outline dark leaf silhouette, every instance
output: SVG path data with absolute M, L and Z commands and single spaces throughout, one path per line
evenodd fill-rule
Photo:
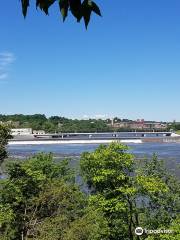
M 47 15 L 49 14 L 49 9 L 55 2 L 58 3 L 60 12 L 64 22 L 68 15 L 68 11 L 70 11 L 77 21 L 78 22 L 80 22 L 83 17 L 85 23 L 86 29 L 90 21 L 92 11 L 93 12 L 100 16 L 101 16 L 101 12 L 99 8 L 95 2 L 90 0 L 36 0 L 36 8 L 38 8 L 42 11 Z M 29 5 L 30 5 L 30 0 L 21 0 L 22 8 L 22 12 L 24 16 L 25 17 L 26 17 Z
M 28 6 L 29 8 L 29 0 L 21 0 L 22 7 L 22 11 L 25 18 L 26 17 Z
M 82 3 L 82 13 L 84 20 L 86 28 L 87 28 L 88 25 L 90 20 L 92 9 L 91 8 L 91 4 L 92 2 L 87 0 L 83 0 L 85 1 Z
M 92 6 L 91 4 L 92 8 L 92 11 L 96 13 L 97 15 L 102 16 L 101 13 L 100 9 L 99 8 L 95 2 L 92 2 Z
M 69 1 L 67 0 L 59 0 L 59 5 L 61 14 L 63 18 L 63 20 L 64 22 L 68 14 L 69 5 Z
M 38 7 L 43 11 L 44 11 L 47 16 L 48 14 L 49 7 L 57 0 L 37 0 L 36 3 L 36 7 Z
M 69 0 L 70 5 L 70 9 L 73 15 L 77 20 L 79 22 L 81 20 L 82 16 L 82 9 L 81 0 Z

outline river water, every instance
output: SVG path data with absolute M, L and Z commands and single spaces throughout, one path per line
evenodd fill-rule
M 32 155 L 40 152 L 44 152 L 46 153 L 51 152 L 53 153 L 55 157 L 69 157 L 80 156 L 81 153 L 87 151 L 91 152 L 95 150 L 99 145 L 100 144 L 55 144 L 47 145 L 43 144 L 45 145 L 10 145 L 7 149 L 11 157 L 20 158 L 28 157 Z M 132 143 L 127 145 L 131 148 L 130 149 L 129 151 L 139 157 L 149 156 L 147 157 L 149 157 L 153 155 L 153 153 L 156 153 L 160 159 L 170 159 L 180 164 L 180 143 L 148 143 L 134 144 Z
M 25 157 L 41 152 L 51 152 L 56 156 L 64 156 L 62 155 L 69 156 L 80 155 L 82 152 L 87 151 L 93 151 L 100 145 L 98 144 L 53 144 L 49 145 L 43 144 L 45 145 L 11 145 L 7 148 L 10 155 L 18 158 Z M 130 148 L 130 152 L 131 152 L 136 155 L 138 155 L 137 154 L 142 156 L 146 155 L 149 156 L 155 153 L 160 157 L 167 158 L 171 157 L 178 160 L 180 164 L 180 143 L 143 143 L 139 144 L 131 143 L 132 144 L 127 144 Z
M 10 157 L 19 158 L 25 158 L 33 155 L 40 152 L 46 152 L 44 153 L 52 152 L 55 158 L 60 158 L 69 157 L 73 159 L 78 159 L 82 152 L 86 151 L 91 152 L 95 150 L 99 145 L 97 144 L 59 144 L 61 145 L 55 144 L 50 145 L 11 145 L 7 148 Z M 180 143 L 145 143 L 137 144 L 133 144 L 127 144 L 130 148 L 129 152 L 133 153 L 133 154 L 139 158 L 144 157 L 152 157 L 153 153 L 157 154 L 158 158 L 165 160 L 166 166 L 180 176 Z

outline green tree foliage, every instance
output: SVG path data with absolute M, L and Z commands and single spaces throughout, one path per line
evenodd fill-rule
M 172 223 L 168 226 L 167 230 L 169 230 L 172 232 L 165 234 L 152 234 L 149 236 L 147 236 L 146 240 L 179 240 L 180 238 L 180 217 L 177 217 L 176 219 L 172 221 Z M 165 229 L 164 227 L 159 228 L 161 229 Z
M 13 129 L 14 128 L 31 128 L 34 130 L 44 130 L 48 133 L 61 132 L 104 132 L 112 130 L 107 126 L 107 122 L 104 120 L 89 119 L 87 120 L 80 120 L 74 119 L 76 120 L 68 119 L 63 117 L 55 116 L 51 116 L 50 118 L 46 118 L 46 116 L 41 114 L 28 115 L 24 115 L 20 114 L 21 115 L 14 114 L 16 115 L 0 115 L 0 121 L 7 122 L 11 124 Z
M 101 16 L 101 13 L 99 8 L 96 3 L 90 0 L 82 0 L 84 1 L 78 0 L 36 0 L 36 7 L 43 11 L 47 16 L 49 13 L 49 9 L 54 3 L 58 3 L 56 4 L 59 5 L 59 9 L 63 19 L 64 22 L 66 18 L 68 15 L 69 10 L 78 22 L 80 22 L 83 18 L 85 23 L 86 29 L 88 25 L 91 17 L 92 12 L 96 13 L 97 15 Z M 31 0 L 21 0 L 22 7 L 22 11 L 25 18 L 26 17 L 28 8 L 30 5 Z
M 177 228 L 178 214 L 180 211 L 180 183 L 176 178 L 168 173 L 161 162 L 160 162 L 155 155 L 151 160 L 144 160 L 140 166 L 134 165 L 133 156 L 127 152 L 128 148 L 119 144 L 113 143 L 108 146 L 101 146 L 92 153 L 84 153 L 81 158 L 81 171 L 84 178 L 91 190 L 90 203 L 95 206 L 103 212 L 109 224 L 110 232 L 110 239 L 118 240 L 122 239 L 127 240 L 140 239 L 134 233 L 136 227 L 140 226 L 147 229 L 157 229 L 161 228 L 170 230 L 173 222 Z M 174 232 L 173 238 L 177 240 L 177 233 Z M 149 236 L 144 235 L 140 238 L 145 239 Z M 159 240 L 162 238 L 154 238 Z
M 175 130 L 173 131 L 177 131 L 180 130 L 180 123 L 177 123 L 176 122 L 172 123 L 169 127 L 169 128 Z
M 0 124 L 0 165 L 1 165 L 3 161 L 7 156 L 6 146 L 8 142 L 8 141 L 11 137 L 10 132 L 10 130 L 8 126 L 4 126 Z
M 105 240 L 109 240 L 109 232 L 108 223 L 106 219 L 104 217 L 101 211 L 97 210 L 96 208 L 90 207 L 88 208 L 87 209 L 85 215 L 81 218 L 78 219 L 71 224 L 70 227 L 64 236 L 64 239 L 62 240 L 75 240 L 79 239 L 96 240 L 101 240 L 101 239 Z
M 128 148 L 126 146 L 114 143 L 107 146 L 103 145 L 98 148 L 95 152 L 91 153 L 83 153 L 81 160 L 81 168 L 82 174 L 88 184 L 92 189 L 95 194 L 91 195 L 90 201 L 92 205 L 95 205 L 104 212 L 110 228 L 111 230 L 110 235 L 110 239 L 127 239 L 131 239 L 132 231 L 131 226 L 131 203 L 129 199 L 134 193 L 135 190 L 132 185 L 132 178 L 131 176 L 133 168 L 133 155 L 126 152 Z
M 88 204 L 87 199 L 84 195 L 74 183 L 74 175 L 72 171 L 69 167 L 69 162 L 65 160 L 59 163 L 54 162 L 51 154 L 48 155 L 40 154 L 26 161 L 20 162 L 14 162 L 8 165 L 8 179 L 4 180 L 1 180 L 0 205 L 0 239 L 13 240 L 26 239 L 47 240 L 61 240 L 70 239 L 72 235 L 76 236 L 76 240 L 84 239 L 91 240 L 93 239 L 91 231 L 92 231 L 97 240 L 102 238 L 102 236 L 107 235 L 107 223 L 100 211 L 88 208 Z M 80 228 L 85 225 L 87 226 L 83 229 Z
M 177 232 L 177 226 L 179 222 L 180 214 L 180 183 L 178 179 L 167 171 L 162 161 L 159 161 L 156 155 L 154 155 L 151 161 L 145 160 L 141 165 L 136 172 L 136 182 L 138 190 L 138 196 L 140 208 L 138 208 L 138 221 L 139 225 L 147 229 L 167 229 L 174 230 L 173 234 L 161 235 L 157 236 L 151 239 L 165 239 L 168 237 L 170 237 L 166 239 L 178 239 L 177 237 L 180 233 L 180 228 Z
M 82 173 L 89 185 L 93 186 L 95 188 L 96 192 L 100 193 L 107 189 L 112 189 L 112 192 L 118 186 L 125 185 L 129 180 L 128 172 L 129 173 L 132 171 L 133 161 L 133 155 L 126 152 L 128 147 L 119 144 L 113 143 L 108 146 L 102 145 L 98 148 L 92 153 L 86 152 L 82 154 L 81 165 L 81 169 Z
M 2 189 L 0 199 L 1 210 L 0 212 L 2 221 L 6 213 L 4 210 L 9 209 L 9 221 L 4 222 L 4 221 L 1 222 L 2 228 L 2 233 L 6 235 L 8 239 L 21 239 L 21 235 L 25 235 L 27 232 L 27 217 L 28 211 L 32 211 L 30 207 L 32 203 L 32 198 L 37 197 L 44 187 L 45 183 L 46 185 L 50 179 L 62 178 L 65 176 L 69 175 L 69 170 L 67 166 L 64 162 L 62 164 L 58 165 L 53 164 L 51 155 L 43 155 L 41 154 L 25 162 L 21 162 L 13 163 L 8 167 L 8 173 L 9 177 L 8 180 L 3 181 L 1 185 Z
M 82 154 L 80 162 L 81 173 L 90 190 L 90 194 L 86 197 L 74 182 L 74 174 L 72 170 L 69 166 L 69 161 L 65 160 L 55 164 L 51 154 L 47 155 L 39 154 L 25 161 L 17 162 L 13 162 L 8 165 L 8 178 L 0 181 L 0 239 L 5 240 L 33 239 L 36 240 L 99 240 L 137 240 L 141 239 L 152 240 L 179 240 L 180 232 L 179 224 L 180 222 L 180 184 L 176 177 L 169 173 L 165 168 L 162 162 L 158 160 L 156 154 L 150 159 L 135 160 L 133 155 L 127 152 L 128 147 L 117 143 L 113 143 L 107 146 L 102 145 L 93 152 L 89 153 L 87 152 Z M 135 235 L 135 228 L 139 226 L 150 230 L 167 229 L 172 230 L 172 234 L 143 234 L 140 238 Z
M 110 131 L 110 129 L 107 125 L 105 121 L 101 120 L 90 119 L 88 120 L 74 120 L 68 119 L 70 120 L 65 121 L 61 128 L 60 128 L 62 132 L 103 132 Z
M 69 187 L 66 192 L 60 200 L 62 207 L 62 211 L 60 212 L 61 209 L 59 208 L 52 217 L 47 217 L 43 223 L 39 225 L 37 229 L 39 233 L 36 239 L 39 240 L 50 240 L 48 239 L 55 240 L 79 240 L 83 239 L 88 240 L 108 240 L 108 229 L 107 222 L 104 218 L 101 212 L 93 208 L 85 208 L 85 204 L 77 204 L 77 202 L 73 204 L 72 202 L 74 195 L 70 192 L 69 192 Z M 76 201 L 80 202 L 80 195 L 76 195 Z M 69 198 L 65 198 L 67 193 L 71 193 L 69 194 Z M 81 206 L 81 210 L 77 211 Z

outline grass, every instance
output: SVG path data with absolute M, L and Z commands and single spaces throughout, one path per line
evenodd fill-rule
M 177 130 L 175 133 L 180 135 L 180 130 Z

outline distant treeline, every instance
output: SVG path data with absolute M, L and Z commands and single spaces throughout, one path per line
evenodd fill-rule
M 52 116 L 48 118 L 43 114 L 25 115 L 20 114 L 16 114 L 14 115 L 0 115 L 0 121 L 5 122 L 11 122 L 12 127 L 19 128 L 31 128 L 35 130 L 43 130 L 47 132 L 101 132 L 112 131 L 112 129 L 107 125 L 108 121 L 106 120 L 100 120 L 95 119 L 81 120 L 76 119 L 74 120 L 63 117 L 57 116 Z
M 180 130 L 180 123 L 178 123 L 174 122 L 171 126 L 172 129 L 176 131 Z
M 52 116 L 48 118 L 43 114 L 26 115 L 20 114 L 8 115 L 4 115 L 0 114 L 0 122 L 5 122 L 11 124 L 12 129 L 13 128 L 31 128 L 34 130 L 43 130 L 48 133 L 61 132 L 110 132 L 119 131 L 123 132 L 136 131 L 136 130 L 141 131 L 153 131 L 153 129 L 139 128 L 138 129 L 126 126 L 127 127 L 121 127 L 119 128 L 111 125 L 112 120 L 110 119 L 104 119 L 106 120 L 98 119 L 91 119 L 83 120 L 75 119 L 71 119 L 59 116 Z M 166 130 L 174 129 L 172 130 L 180 130 L 180 123 L 174 123 L 166 125 L 168 126 Z M 116 118 L 113 119 L 116 124 L 121 122 L 125 122 L 130 123 L 134 121 L 127 119 L 120 119 L 116 117 Z M 162 129 L 156 129 L 156 131 L 162 131 Z M 153 121 L 149 121 L 147 122 L 152 122 L 153 124 Z

